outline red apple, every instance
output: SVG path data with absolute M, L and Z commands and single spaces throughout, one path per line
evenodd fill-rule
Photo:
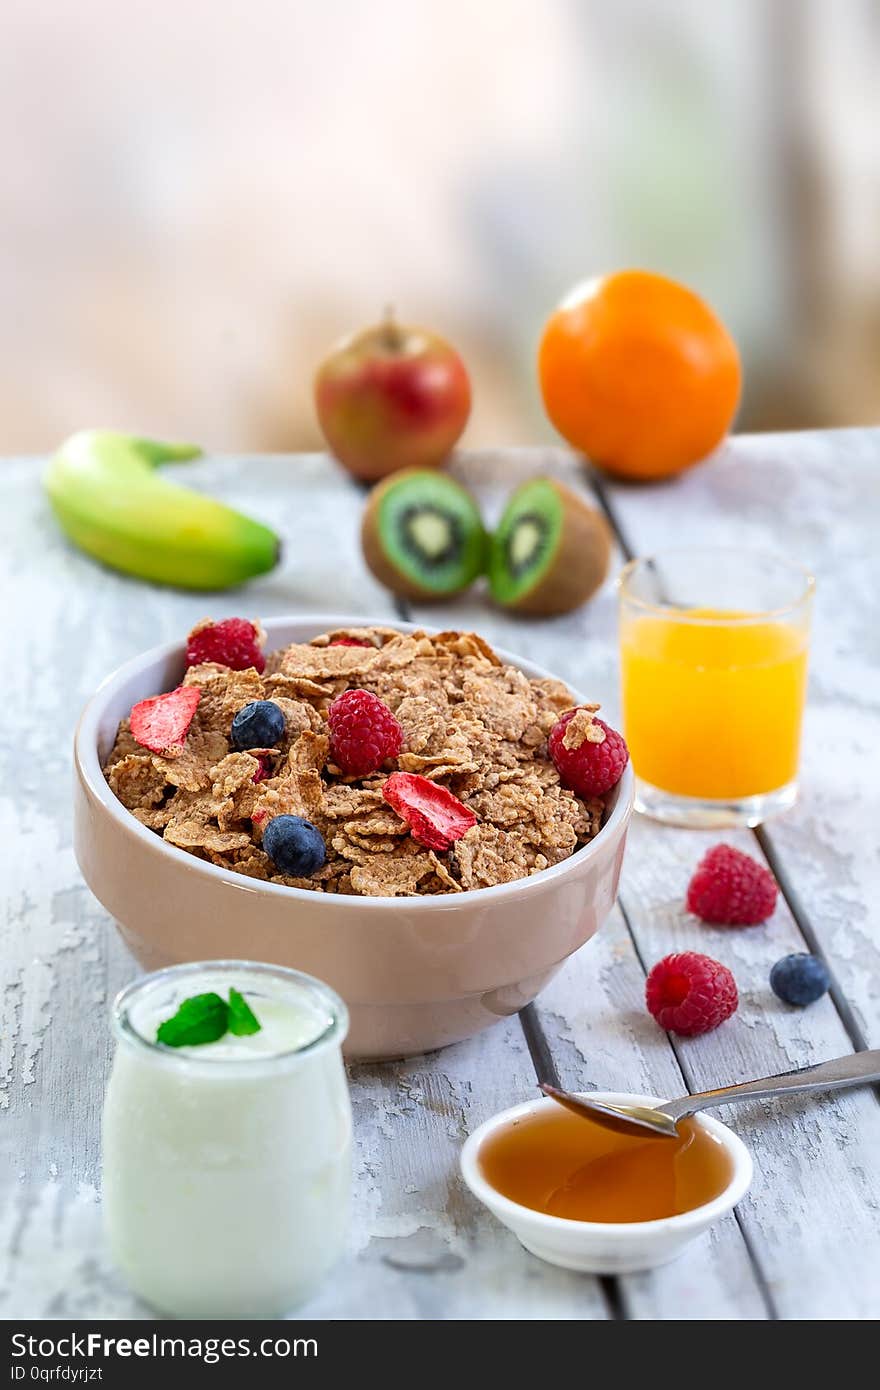
M 463 431 L 470 412 L 471 394 L 468 373 L 456 350 L 442 338 L 423 329 L 398 325 L 390 314 L 381 322 L 342 342 L 317 370 L 314 387 L 318 419 L 332 453 L 355 477 L 372 482 L 401 468 L 441 466 Z

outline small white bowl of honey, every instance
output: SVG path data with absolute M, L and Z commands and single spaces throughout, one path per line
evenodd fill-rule
M 753 1170 L 750 1154 L 740 1139 L 724 1124 L 703 1114 L 679 1121 L 679 1138 L 631 1137 L 575 1115 L 543 1097 L 502 1111 L 481 1125 L 465 1142 L 460 1159 L 462 1176 L 469 1189 L 535 1256 L 563 1268 L 592 1273 L 624 1273 L 648 1269 L 674 1260 L 686 1245 L 734 1207 L 750 1186 Z M 594 1092 L 592 1099 L 651 1106 L 662 1104 L 661 1098 L 624 1093 Z

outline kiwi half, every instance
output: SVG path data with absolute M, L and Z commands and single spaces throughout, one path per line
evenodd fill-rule
M 362 549 L 369 568 L 379 581 L 399 596 L 423 600 L 440 599 L 464 590 L 484 569 L 487 544 L 486 535 L 477 505 L 470 493 L 449 476 L 429 470 L 412 469 L 392 474 L 371 492 L 362 520 Z
M 514 610 L 537 615 L 550 615 L 568 612 L 586 601 L 602 584 L 608 572 L 611 550 L 610 530 L 604 518 L 567 487 L 549 478 L 536 478 L 520 486 L 510 497 L 491 541 L 488 570 L 491 595 L 497 603 Z

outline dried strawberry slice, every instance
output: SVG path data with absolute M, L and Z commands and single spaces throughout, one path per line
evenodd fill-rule
M 329 647 L 347 647 L 370 648 L 374 647 L 372 643 L 348 637 L 342 637 L 328 643 Z
M 476 815 L 444 787 L 420 775 L 405 773 L 394 773 L 386 779 L 382 789 L 383 797 L 409 826 L 413 838 L 430 849 L 445 852 L 477 822 Z
M 272 770 L 274 757 L 277 755 L 278 749 L 247 749 L 248 754 L 257 760 L 259 765 L 252 778 L 253 783 L 258 783 L 268 777 Z
M 165 756 L 175 756 L 183 751 L 185 739 L 201 696 L 201 691 L 197 686 L 182 686 L 170 692 L 138 702 L 132 708 L 130 716 L 130 731 L 135 740 L 144 747 L 155 753 Z

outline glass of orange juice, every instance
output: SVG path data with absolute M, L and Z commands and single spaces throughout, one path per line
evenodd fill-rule
M 649 816 L 675 824 L 704 827 L 755 825 L 789 808 L 795 801 L 814 581 L 804 569 L 781 558 L 739 550 L 680 548 L 633 560 L 624 569 L 619 580 L 622 699 L 624 731 L 637 781 L 636 807 Z

